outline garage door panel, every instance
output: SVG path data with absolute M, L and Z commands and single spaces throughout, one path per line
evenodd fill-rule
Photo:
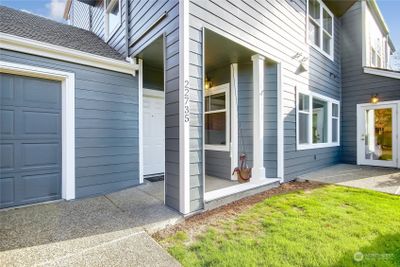
M 0 207 L 3 207 L 12 205 L 14 201 L 14 177 L 5 177 L 0 179 Z
M 14 103 L 15 97 L 15 91 L 13 85 L 13 80 L 12 76 L 8 75 L 2 75 L 0 81 L 1 85 L 0 96 L 0 103 L 3 105 Z
M 22 105 L 30 107 L 53 108 L 58 109 L 60 108 L 61 96 L 61 91 L 57 89 L 60 87 L 59 82 L 34 79 L 25 79 L 23 83 L 22 94 Z
M 59 135 L 60 126 L 60 114 L 58 113 L 47 112 L 43 112 L 24 110 L 23 113 L 23 125 L 21 134 L 38 134 L 55 135 Z
M 12 171 L 14 168 L 14 160 L 15 156 L 14 151 L 14 144 L 7 143 L 4 143 L 0 144 L 0 168 L 1 172 L 10 171 Z
M 25 202 L 28 201 L 44 200 L 50 197 L 58 196 L 60 191 L 59 189 L 60 173 L 45 173 L 47 174 L 25 175 L 21 176 L 22 189 L 21 200 Z
M 59 82 L 13 75 L 0 74 L 1 85 L 0 96 L 1 105 L 0 116 L 1 120 L 0 143 L 1 152 L 0 165 L 0 203 L 1 207 L 6 207 L 56 199 L 61 197 L 61 157 L 62 153 L 61 136 L 61 83 Z
M 60 157 L 60 143 L 21 143 L 21 168 L 25 170 L 28 168 L 36 169 L 39 168 L 50 168 L 55 167 L 55 168 L 59 167 Z
M 0 131 L 1 135 L 10 135 L 14 134 L 14 112 L 13 110 L 9 110 L 1 109 L 0 112 L 0 116 L 1 122 Z

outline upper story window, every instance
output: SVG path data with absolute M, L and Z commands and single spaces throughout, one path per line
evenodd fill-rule
M 297 122 L 296 126 L 297 130 L 297 149 L 300 150 L 326 147 L 339 146 L 340 140 L 340 129 L 339 125 L 340 121 L 340 102 L 331 98 L 311 92 L 299 92 L 297 95 Z
M 334 16 L 321 0 L 308 0 L 308 42 L 314 47 L 328 57 L 333 60 L 334 42 Z
M 106 40 L 109 40 L 118 29 L 120 27 L 121 23 L 121 0 L 105 0 L 104 2 L 105 14 L 105 32 Z

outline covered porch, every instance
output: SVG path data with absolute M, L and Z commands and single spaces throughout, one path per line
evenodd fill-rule
M 223 203 L 223 198 L 232 201 L 259 191 L 265 190 L 278 185 L 282 181 L 278 177 L 278 163 L 279 159 L 278 150 L 278 113 L 279 64 L 244 46 L 231 40 L 227 37 L 210 30 L 204 28 L 204 66 L 203 117 L 204 189 L 204 200 L 206 210 L 214 201 Z M 248 182 L 239 183 L 237 176 L 232 171 L 243 163 L 239 159 L 242 154 L 246 156 L 247 166 L 252 168 L 252 176 Z

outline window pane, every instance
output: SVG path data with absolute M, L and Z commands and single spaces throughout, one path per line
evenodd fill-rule
M 302 144 L 307 144 L 308 142 L 309 123 L 309 115 L 307 114 L 300 113 L 299 116 L 299 143 Z
M 316 20 L 319 20 L 320 18 L 320 5 L 318 1 L 316 0 L 310 0 L 309 3 L 309 15 Z
M 338 105 L 333 103 L 332 106 L 332 116 L 337 117 L 339 117 L 339 112 Z
M 371 49 L 371 62 L 372 66 L 376 66 L 376 53 L 374 49 Z
M 332 39 L 328 34 L 324 32 L 323 35 L 323 49 L 326 53 L 330 55 L 331 53 L 331 39 Z
M 332 35 L 332 18 L 324 8 L 323 13 L 323 27 L 328 33 Z
M 313 43 L 319 47 L 320 47 L 320 27 L 312 21 L 310 19 L 309 24 L 309 40 Z
M 309 109 L 309 97 L 308 95 L 300 94 L 299 95 L 299 110 L 302 111 L 307 111 L 308 113 Z
M 209 107 L 210 103 L 210 98 L 211 97 L 207 96 L 205 98 L 205 109 L 206 113 L 208 111 L 210 111 L 210 105 Z
M 332 142 L 338 142 L 338 120 L 337 118 L 333 118 L 332 121 Z
M 327 119 L 327 107 L 328 105 L 326 101 L 320 100 L 316 98 L 313 98 L 313 125 L 312 129 L 313 139 L 313 143 L 327 143 L 327 124 L 328 126 Z
M 210 110 L 213 111 L 217 110 L 221 110 L 225 109 L 225 93 L 221 93 L 214 95 L 210 96 Z
M 221 113 L 206 114 L 205 117 L 205 144 L 220 145 L 225 145 L 226 143 L 226 113 L 224 112 L 219 112 Z
M 120 23 L 119 5 L 119 4 L 118 0 L 116 3 L 109 14 L 108 22 L 109 26 L 109 33 L 112 33 L 115 29 Z

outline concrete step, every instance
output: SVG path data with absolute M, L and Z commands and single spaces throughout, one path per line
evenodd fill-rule
M 209 192 L 206 192 L 205 197 L 205 210 L 210 210 L 230 203 L 252 195 L 266 191 L 270 189 L 278 187 L 280 184 L 280 179 L 270 178 L 265 178 L 263 179 L 253 179 L 250 183 L 239 184 Z

